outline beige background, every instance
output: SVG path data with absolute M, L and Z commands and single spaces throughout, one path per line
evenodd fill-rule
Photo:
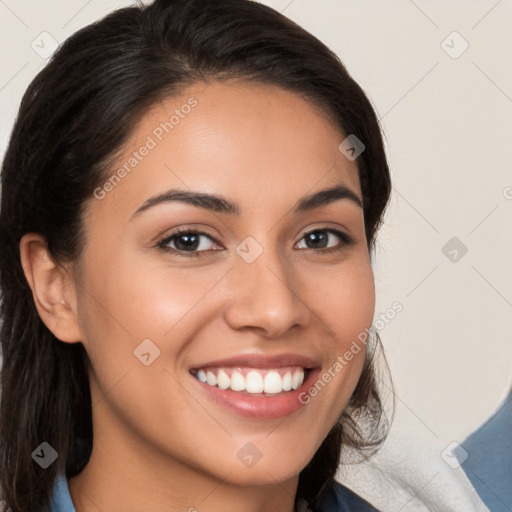
M 454 440 L 460 441 L 494 411 L 512 383 L 512 30 L 512 0 L 477 0 L 425 1 L 269 0 L 265 2 L 299 23 L 336 51 L 350 72 L 370 97 L 383 124 L 395 188 L 386 224 L 381 233 L 376 265 L 377 306 L 376 317 L 398 300 L 405 308 L 380 332 L 398 391 L 395 431 L 410 429 L 423 438 L 446 444 Z M 0 0 L 0 116 L 0 150 L 3 155 L 22 93 L 45 61 L 32 47 L 38 45 L 39 52 L 50 51 L 52 38 L 61 43 L 73 32 L 119 6 L 133 2 L 89 0 Z M 441 250 L 455 236 L 469 249 L 466 254 L 454 263 Z M 455 59 L 466 43 L 470 46 Z

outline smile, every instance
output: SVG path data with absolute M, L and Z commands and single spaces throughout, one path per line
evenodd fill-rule
M 305 405 L 298 397 L 314 382 L 321 369 L 320 359 L 300 354 L 287 353 L 272 355 L 253 353 L 243 353 L 234 356 L 215 360 L 204 361 L 189 368 L 189 373 L 193 382 L 198 388 L 199 393 L 228 413 L 256 420 L 270 420 L 284 417 L 304 409 Z
M 286 392 L 294 391 L 300 388 L 309 373 L 309 369 L 299 366 L 288 366 L 290 367 L 269 368 L 265 369 L 246 367 L 238 367 L 202 368 L 194 370 L 191 373 L 201 382 L 223 390 L 229 389 L 244 394 L 257 395 L 270 397 Z

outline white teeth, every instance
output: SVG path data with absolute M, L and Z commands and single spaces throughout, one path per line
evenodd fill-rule
M 292 387 L 295 391 L 296 390 L 302 385 L 304 377 L 304 372 L 298 370 L 294 372 L 292 379 Z
M 282 379 L 277 371 L 271 371 L 264 377 L 264 393 L 278 393 L 283 390 L 282 383 Z
M 246 376 L 246 389 L 248 393 L 263 393 L 263 380 L 262 375 L 252 369 Z
M 217 379 L 215 375 L 210 371 L 208 371 L 206 375 L 206 379 L 208 384 L 212 386 L 215 386 L 217 383 Z
M 283 391 L 290 391 L 292 388 L 292 376 L 290 371 L 289 371 L 287 372 L 286 372 L 282 379 L 282 387 Z
M 217 375 L 217 379 L 218 387 L 223 390 L 228 388 L 229 386 L 230 388 L 230 377 L 226 374 L 224 370 L 221 369 L 218 373 Z
M 211 386 L 218 386 L 220 390 L 225 390 L 229 388 L 234 391 L 246 391 L 247 393 L 256 394 L 264 393 L 269 394 L 276 394 L 299 389 L 303 383 L 305 375 L 305 368 L 299 368 L 287 370 L 279 369 L 260 370 L 252 369 L 247 372 L 240 369 L 236 370 L 232 368 L 219 368 L 210 370 L 199 369 L 195 374 L 198 380 Z
M 246 389 L 246 386 L 245 379 L 241 373 L 237 371 L 234 371 L 231 377 L 231 384 L 230 386 L 233 391 L 242 391 Z

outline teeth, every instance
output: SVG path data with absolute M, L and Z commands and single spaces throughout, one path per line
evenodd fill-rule
M 240 391 L 255 394 L 276 394 L 288 391 L 299 389 L 303 383 L 305 376 L 305 369 L 298 367 L 290 367 L 286 368 L 262 370 L 243 368 L 219 368 L 206 370 L 201 369 L 193 373 L 197 379 L 212 386 L 218 386 L 220 390 L 230 389 L 234 391 Z
M 206 375 L 206 381 L 209 385 L 213 386 L 217 385 L 217 379 L 215 375 L 210 371 L 208 371 Z
M 246 379 L 246 389 L 248 393 L 263 393 L 263 380 L 262 375 L 253 370 L 247 374 Z
M 292 381 L 292 387 L 295 391 L 296 390 L 302 385 L 304 378 L 304 372 L 297 372 L 297 371 L 293 374 Z
M 228 388 L 229 386 L 230 388 L 230 377 L 226 374 L 224 370 L 221 369 L 218 373 L 217 376 L 217 383 L 219 388 L 223 390 Z
M 287 372 L 286 372 L 282 379 L 282 389 L 285 391 L 290 391 L 292 388 L 292 375 L 290 371 L 289 371 Z
M 282 379 L 277 371 L 271 371 L 264 377 L 264 393 L 278 393 L 283 390 L 282 383 Z
M 231 377 L 231 381 L 230 386 L 233 391 L 242 391 L 246 389 L 246 384 L 245 379 L 241 373 L 237 371 L 234 371 Z

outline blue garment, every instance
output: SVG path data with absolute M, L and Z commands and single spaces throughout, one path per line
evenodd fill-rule
M 335 481 L 334 484 L 326 489 L 323 493 L 321 503 L 323 512 L 379 512 L 377 509 L 357 495 L 354 492 Z
M 50 505 L 51 512 L 76 512 L 69 491 L 67 480 L 64 474 L 60 474 L 57 479 L 54 486 L 51 500 Z
M 463 448 L 467 451 L 467 459 L 460 464 L 482 500 L 491 512 L 510 512 L 512 508 L 512 390 L 506 400 L 492 417 L 462 443 Z
M 334 485 L 329 487 L 322 495 L 322 512 L 377 512 L 379 511 L 359 497 L 350 490 L 335 481 Z M 51 512 L 76 512 L 70 496 L 67 480 L 64 475 L 60 475 L 57 479 L 55 483 L 51 500 Z

